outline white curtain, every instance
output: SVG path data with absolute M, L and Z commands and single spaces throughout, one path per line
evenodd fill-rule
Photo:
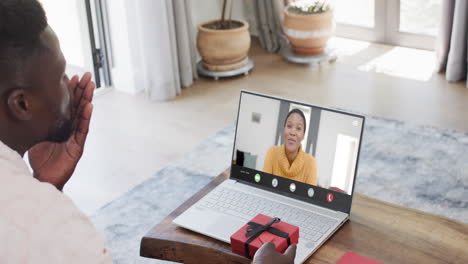
M 254 0 L 253 5 L 254 10 L 255 14 L 256 23 L 259 36 L 261 46 L 270 52 L 278 52 L 285 39 L 281 36 L 283 35 L 282 24 L 283 9 L 285 8 L 285 0 Z
M 438 72 L 446 71 L 446 79 L 451 82 L 454 82 L 466 79 L 468 74 L 467 72 L 468 64 L 468 0 L 443 0 L 442 19 L 439 33 L 437 41 Z
M 138 55 L 136 59 L 140 73 L 138 75 L 143 77 L 142 84 L 146 93 L 150 99 L 160 101 L 171 100 L 181 93 L 181 88 L 190 86 L 195 78 L 197 78 L 196 67 L 196 57 L 195 38 L 192 31 L 192 24 L 190 0 L 138 0 L 133 3 L 136 4 L 134 18 L 138 20 L 136 29 L 138 38 L 132 41 L 138 41 L 136 47 L 139 47 Z

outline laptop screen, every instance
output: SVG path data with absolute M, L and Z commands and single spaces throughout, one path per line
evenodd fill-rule
M 273 97 L 242 91 L 240 100 L 231 170 L 231 177 L 258 187 L 335 210 L 349 213 L 350 211 L 364 123 L 364 117 L 358 115 Z

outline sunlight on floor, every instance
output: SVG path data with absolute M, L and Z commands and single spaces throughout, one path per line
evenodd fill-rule
M 428 81 L 431 77 L 434 71 L 436 62 L 435 57 L 435 52 L 431 51 L 399 47 L 394 47 L 388 52 L 371 60 L 368 62 L 358 67 L 359 70 L 367 72 L 372 72 L 381 73 L 392 76 L 422 81 Z
M 328 41 L 328 46 L 333 49 L 336 49 L 339 57 L 344 56 L 351 56 L 363 51 L 367 49 L 371 44 L 370 42 L 355 40 L 344 38 L 337 37 L 333 37 Z
M 358 70 L 366 72 L 372 72 L 385 74 L 391 76 L 421 81 L 429 81 L 434 72 L 436 61 L 435 51 L 433 51 L 378 44 L 365 41 L 355 40 L 337 37 L 332 37 L 327 45 L 338 53 L 338 59 L 350 59 L 356 62 L 358 57 L 361 59 L 364 58 L 368 61 L 358 67 Z M 376 45 L 380 47 L 381 55 L 371 55 L 376 53 L 370 50 L 376 50 Z

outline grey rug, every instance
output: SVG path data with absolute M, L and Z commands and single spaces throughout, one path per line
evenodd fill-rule
M 444 216 L 468 223 L 468 134 L 430 127 L 412 125 L 401 122 L 371 117 L 367 119 L 355 190 L 379 199 Z M 232 153 L 232 143 L 234 135 L 234 122 L 204 141 L 182 159 L 156 173 L 154 176 L 117 199 L 100 209 L 92 218 L 97 227 L 105 234 L 108 246 L 112 252 L 115 263 L 157 263 L 161 262 L 139 257 L 139 245 L 141 237 L 174 209 L 229 166 Z

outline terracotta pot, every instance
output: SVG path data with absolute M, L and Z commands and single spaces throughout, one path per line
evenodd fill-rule
M 204 26 L 206 25 L 220 20 L 214 20 L 203 23 L 198 26 L 197 43 L 197 48 L 203 60 L 206 69 L 216 71 L 226 71 L 236 69 L 244 66 L 247 62 L 246 58 L 249 52 L 251 39 L 250 40 L 249 27 L 247 21 L 235 20 L 243 26 L 233 29 L 210 29 Z
M 293 50 L 298 54 L 313 55 L 322 53 L 328 40 L 333 35 L 334 28 L 333 11 L 330 9 L 323 13 L 305 15 L 299 14 L 293 14 L 288 12 L 288 7 L 286 7 L 284 13 L 285 16 L 284 21 L 284 30 Z

